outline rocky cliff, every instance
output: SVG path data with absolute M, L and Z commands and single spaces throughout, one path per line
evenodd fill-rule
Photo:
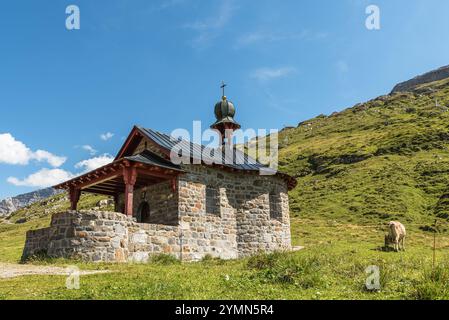
M 413 91 L 417 86 L 428 83 L 441 80 L 449 77 L 449 66 L 445 66 L 435 70 L 431 71 L 407 81 L 397 84 L 393 89 L 391 93 L 408 92 Z
M 60 193 L 60 191 L 55 190 L 51 188 L 44 189 L 28 193 L 4 199 L 5 200 L 0 201 L 0 216 L 6 216 L 19 209 L 26 206 L 49 197 L 56 194 Z

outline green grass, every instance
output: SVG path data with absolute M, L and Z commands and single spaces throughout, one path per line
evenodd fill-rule
M 446 249 L 449 245 L 449 236 L 438 234 L 436 255 L 438 268 L 436 274 L 430 273 L 432 265 L 432 234 L 409 228 L 408 251 L 399 253 L 381 251 L 384 230 L 376 226 L 363 226 L 348 224 L 338 224 L 332 221 L 299 219 L 295 217 L 292 221 L 293 241 L 295 245 L 306 245 L 305 250 L 289 253 L 261 254 L 251 258 L 229 261 L 207 258 L 195 263 L 180 263 L 164 256 L 157 256 L 149 264 L 97 264 L 69 261 L 62 259 L 37 261 L 33 264 L 47 264 L 61 266 L 76 264 L 82 269 L 108 270 L 112 273 L 82 276 L 79 290 L 65 289 L 65 276 L 27 276 L 0 280 L 0 298 L 7 299 L 449 299 L 447 274 L 445 264 L 449 258 L 449 254 Z M 364 286 L 366 277 L 365 270 L 370 265 L 380 266 L 382 289 L 378 292 L 368 292 Z M 1 247 L 0 256 L 3 262 L 5 249 Z M 18 246 L 16 254 L 11 256 L 18 256 L 22 247 Z

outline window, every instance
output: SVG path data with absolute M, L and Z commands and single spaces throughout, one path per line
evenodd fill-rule
M 272 192 L 270 192 L 269 197 L 269 203 L 270 217 L 271 219 L 275 219 L 281 221 L 282 219 L 282 212 L 280 195 L 278 193 Z
M 220 215 L 220 206 L 219 191 L 216 187 L 207 186 L 206 189 L 206 213 L 209 214 Z

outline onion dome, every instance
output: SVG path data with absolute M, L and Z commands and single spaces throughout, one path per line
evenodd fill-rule
M 223 125 L 231 127 L 234 129 L 239 129 L 240 125 L 234 120 L 235 110 L 235 106 L 231 101 L 227 100 L 227 96 L 223 96 L 221 101 L 217 102 L 214 109 L 215 116 L 217 121 L 210 128 L 217 128 Z

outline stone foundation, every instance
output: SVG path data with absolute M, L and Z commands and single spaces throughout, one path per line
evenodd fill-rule
M 110 212 L 78 211 L 72 211 L 53 215 L 50 227 L 37 230 L 31 230 L 27 232 L 26 239 L 22 260 L 37 254 L 44 254 L 50 257 L 62 257 L 94 262 L 100 261 L 107 262 L 145 262 L 153 254 L 171 254 L 180 259 L 179 227 L 153 224 L 139 224 L 132 219 L 120 213 Z

